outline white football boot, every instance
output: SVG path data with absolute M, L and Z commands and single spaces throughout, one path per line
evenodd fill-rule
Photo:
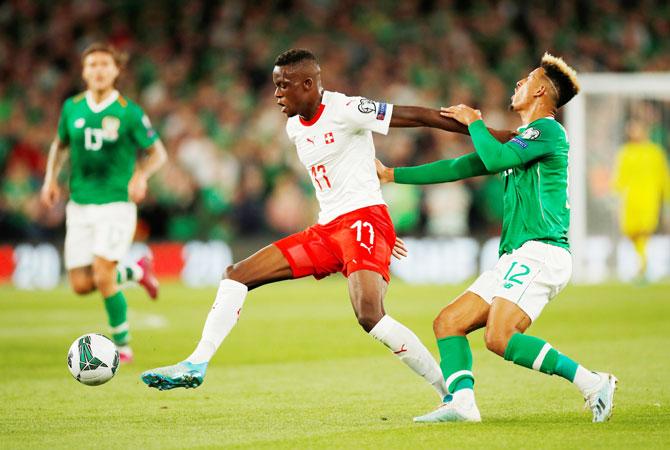
M 584 393 L 586 404 L 585 406 L 592 410 L 594 423 L 606 422 L 611 417 L 614 404 L 613 399 L 618 380 L 614 375 L 602 372 L 595 372 L 600 376 L 601 380 L 594 388 L 589 391 Z
M 481 422 L 481 416 L 474 399 L 474 395 L 459 395 L 456 393 L 452 400 L 442 404 L 435 410 L 425 415 L 414 418 L 414 422 L 419 423 L 457 422 Z

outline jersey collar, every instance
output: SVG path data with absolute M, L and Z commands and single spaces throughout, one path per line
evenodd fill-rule
M 88 107 L 95 113 L 99 113 L 108 107 L 112 104 L 117 100 L 119 96 L 119 92 L 117 90 L 113 90 L 103 101 L 99 103 L 95 103 L 91 92 L 87 90 L 85 96 Z
M 543 119 L 554 120 L 554 121 L 556 120 L 555 117 L 551 116 L 546 116 L 534 120 L 531 122 L 527 124 L 524 124 L 517 128 L 517 130 L 530 126 L 530 124 Z
M 308 121 L 299 116 L 299 120 L 302 125 L 305 126 L 312 126 L 318 121 L 322 114 L 325 108 L 325 104 L 321 103 L 316 112 L 314 116 L 309 120 Z

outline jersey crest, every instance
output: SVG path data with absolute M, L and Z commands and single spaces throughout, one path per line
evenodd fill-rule
M 531 128 L 528 128 L 522 133 L 521 138 L 529 140 L 535 140 L 539 137 L 541 133 L 538 129 L 530 127 Z
M 114 116 L 105 116 L 102 120 L 101 124 L 102 128 L 102 134 L 104 139 L 108 141 L 116 141 L 118 138 L 118 133 L 121 123 L 119 118 Z

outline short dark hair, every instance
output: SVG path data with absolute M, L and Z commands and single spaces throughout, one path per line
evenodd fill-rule
M 545 74 L 553 84 L 557 91 L 556 107 L 560 108 L 575 96 L 579 92 L 580 88 L 577 78 L 576 71 L 566 63 L 562 58 L 556 57 L 546 52 L 541 61 L 541 66 L 544 70 Z
M 276 59 L 274 65 L 277 66 L 283 66 L 295 64 L 300 63 L 304 61 L 312 61 L 318 63 L 315 55 L 308 50 L 304 49 L 290 49 L 280 54 Z
M 119 69 L 123 69 L 128 59 L 126 54 L 122 52 L 117 49 L 112 45 L 108 43 L 102 42 L 94 42 L 87 47 L 82 53 L 81 60 L 82 64 L 87 56 L 92 53 L 97 52 L 102 52 L 107 53 L 111 55 L 115 63 Z

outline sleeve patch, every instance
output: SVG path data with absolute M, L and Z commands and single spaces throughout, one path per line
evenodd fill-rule
M 378 120 L 383 121 L 385 118 L 387 107 L 387 103 L 379 103 L 379 106 L 376 118 Z
M 144 114 L 141 119 L 141 121 L 145 128 L 147 132 L 147 138 L 149 139 L 153 138 L 156 134 L 155 130 L 153 128 L 150 120 L 146 114 Z
M 368 113 L 372 113 L 376 112 L 376 107 L 374 102 L 370 100 L 362 97 L 358 106 L 358 110 L 362 113 L 366 114 Z
M 524 149 L 528 147 L 528 143 L 525 142 L 517 137 L 515 137 L 510 140 L 510 141 L 516 144 L 522 148 L 524 148 Z
M 540 130 L 530 127 L 532 128 L 528 128 L 522 133 L 521 137 L 524 139 L 531 140 L 535 140 L 539 137 L 541 133 Z

